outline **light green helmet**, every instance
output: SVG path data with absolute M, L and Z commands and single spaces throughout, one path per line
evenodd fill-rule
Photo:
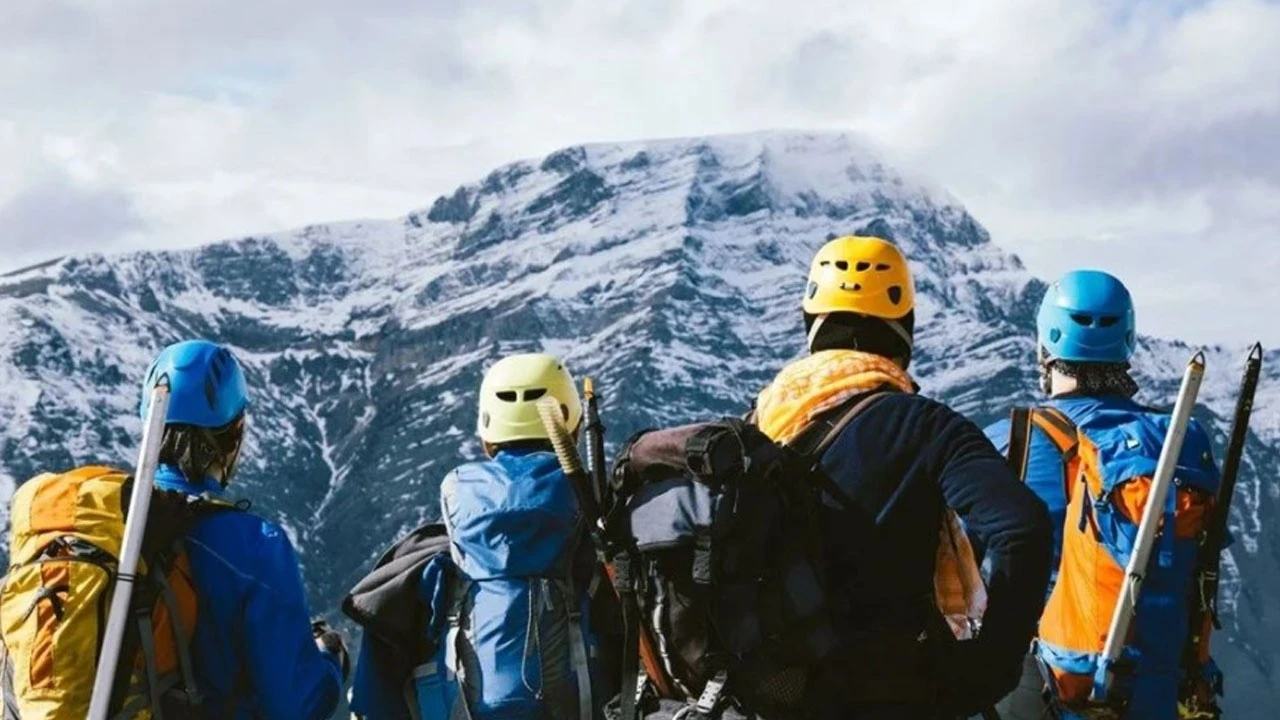
M 526 440 L 544 440 L 548 438 L 537 410 L 537 399 L 549 395 L 559 401 L 566 425 L 571 431 L 577 429 L 582 417 L 582 405 L 574 380 L 559 358 L 546 354 L 534 353 L 515 355 L 501 359 L 486 372 L 480 391 L 478 426 L 479 437 L 485 442 L 494 445 Z

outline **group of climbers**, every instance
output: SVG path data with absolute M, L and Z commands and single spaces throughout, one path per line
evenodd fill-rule
M 1098 271 L 1072 271 L 1047 290 L 1037 320 L 1040 388 L 1050 399 L 983 430 L 945 404 L 921 395 L 910 374 L 915 324 L 914 282 L 905 257 L 890 241 L 849 235 L 829 241 L 813 259 L 802 304 L 808 354 L 784 367 L 746 415 L 640 434 L 621 447 L 611 471 L 588 479 L 572 448 L 589 426 L 575 380 L 560 359 L 541 354 L 512 355 L 490 366 L 479 389 L 477 432 L 487 459 L 456 467 L 440 484 L 440 519 L 398 540 L 343 602 L 343 612 L 363 629 L 350 700 L 353 715 L 370 720 L 433 720 L 835 718 L 950 720 L 957 718 L 1175 718 L 1189 686 L 1217 686 L 1212 662 L 1190 667 L 1184 658 L 1195 544 L 1219 477 L 1206 432 L 1192 422 L 1182 449 L 1165 554 L 1147 579 L 1120 679 L 1102 701 L 1092 697 L 1106 626 L 1150 482 L 1144 463 L 1157 457 L 1169 414 L 1138 405 L 1128 363 L 1137 346 L 1132 301 L 1119 280 Z M 226 347 L 194 340 L 164 349 L 147 374 L 143 394 L 165 377 L 172 390 L 156 482 L 186 518 L 171 552 L 147 555 L 169 580 L 155 598 L 155 634 L 141 632 L 144 654 L 130 657 L 117 712 L 141 703 L 157 717 L 323 718 L 335 711 L 349 665 L 338 633 L 311 622 L 294 549 L 281 528 L 222 498 L 238 464 L 248 397 L 242 369 Z M 86 468 L 32 479 L 15 493 L 11 568 L 0 601 L 6 718 L 83 717 L 82 694 L 66 669 L 77 662 L 92 670 L 94 620 L 75 614 L 77 585 L 102 581 L 67 571 L 67 558 L 93 560 L 92 548 L 55 538 L 90 523 L 105 491 L 119 503 L 127 476 L 109 468 Z M 166 603 L 179 584 L 190 608 Z

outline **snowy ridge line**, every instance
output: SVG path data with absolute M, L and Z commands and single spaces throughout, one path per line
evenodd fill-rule
M 578 377 L 591 374 L 601 385 L 611 448 L 640 428 L 740 412 L 779 367 L 804 351 L 798 307 L 809 257 L 830 233 L 861 232 L 891 236 L 910 258 L 917 278 L 917 355 L 911 368 L 925 389 L 983 423 L 1035 398 L 1033 294 L 1042 285 L 952 199 L 898 173 L 854 136 L 818 133 L 760 133 L 730 137 L 579 146 L 502 167 L 398 219 L 320 225 L 179 251 L 68 258 L 0 280 L 0 415 L 16 419 L 0 430 L 0 489 L 41 469 L 108 457 L 129 463 L 137 427 L 137 377 L 160 345 L 187 335 L 207 335 L 230 345 L 247 366 L 254 395 L 242 472 L 233 486 L 307 548 L 304 570 L 314 607 L 327 611 L 391 539 L 438 514 L 438 481 L 458 462 L 478 458 L 473 398 L 483 368 L 506 352 L 545 350 L 563 356 Z M 1279 453 L 1269 446 L 1280 432 L 1280 352 L 1268 351 L 1232 525 L 1239 538 L 1224 578 L 1233 691 L 1242 707 L 1276 705 L 1279 656 L 1239 641 L 1277 632 L 1280 566 Z M 1170 399 L 1192 347 L 1144 336 L 1136 361 L 1146 400 Z M 1215 348 L 1201 395 L 1219 427 L 1231 413 L 1244 356 L 1234 348 Z

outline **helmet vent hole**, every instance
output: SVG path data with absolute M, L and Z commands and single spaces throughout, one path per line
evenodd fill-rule
M 856 270 L 859 272 L 865 272 L 870 269 L 871 263 L 863 261 L 856 264 Z
M 878 263 L 875 267 L 876 270 L 882 272 L 890 270 L 891 266 L 887 264 L 882 263 Z
M 547 388 L 534 388 L 523 391 L 523 401 L 532 401 L 542 397 L 547 393 Z
M 815 282 L 810 282 L 808 286 L 808 297 L 811 299 L 815 297 L 819 288 L 818 284 Z
M 838 269 L 842 271 L 848 271 L 848 262 L 842 260 L 840 261 L 836 261 L 835 264 Z
M 891 302 L 895 305 L 899 305 L 902 299 L 903 292 L 901 287 L 896 285 L 888 288 L 888 295 Z
M 1051 342 L 1056 344 L 1061 340 L 1062 334 L 1061 330 L 1057 328 L 1052 328 L 1049 333 L 1049 338 Z
M 1104 328 L 1114 326 L 1121 318 L 1114 316 L 1104 316 L 1098 319 L 1099 326 Z
M 499 399 L 505 402 L 516 402 L 518 399 L 518 393 L 515 391 L 499 391 L 495 393 Z

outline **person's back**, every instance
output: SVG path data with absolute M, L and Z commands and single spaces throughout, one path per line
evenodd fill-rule
M 185 538 L 186 552 L 199 605 L 191 652 L 196 679 L 215 717 L 328 718 L 338 704 L 341 687 L 341 657 L 316 648 L 296 552 L 282 528 L 248 511 L 230 510 L 203 517 Z M 199 495 L 212 489 L 192 486 L 170 466 L 160 467 L 156 487 Z
M 539 354 L 508 356 L 488 370 L 480 391 L 478 430 L 487 458 L 458 466 L 443 479 L 440 490 L 441 528 L 448 543 L 421 543 L 416 550 L 399 543 L 344 603 L 344 609 L 365 628 L 353 689 L 352 710 L 359 717 L 374 720 L 445 720 L 456 716 L 500 720 L 590 720 L 601 715 L 603 705 L 616 690 L 618 617 L 607 585 L 600 578 L 581 505 L 550 444 L 534 402 L 545 395 L 559 400 L 566 425 L 576 434 L 583 412 L 570 374 L 556 358 Z M 406 539 L 410 544 L 426 532 L 421 528 Z M 386 632 L 392 625 L 409 632 Z
M 811 355 L 788 366 L 757 400 L 757 421 L 764 432 L 783 444 L 796 438 L 815 422 L 829 421 L 876 392 L 885 391 L 841 430 L 821 459 L 821 468 L 853 505 L 841 508 L 827 494 L 824 527 L 828 590 L 840 632 L 849 652 L 819 679 L 813 695 L 823 698 L 812 716 L 836 718 L 949 718 L 982 711 L 1011 688 L 1042 605 L 1052 537 L 1043 505 L 1014 479 L 1007 465 L 976 426 L 939 402 L 918 395 L 905 369 L 910 359 L 913 322 L 911 280 L 905 259 L 889 244 L 875 238 L 841 238 L 828 243 L 815 258 L 804 305 Z M 988 589 L 989 605 L 979 633 L 973 639 L 957 640 L 941 614 L 934 591 L 940 534 L 946 530 L 950 510 L 959 515 L 970 533 L 981 540 L 994 567 Z
M 197 682 L 211 717 L 269 718 L 283 720 L 316 720 L 329 717 L 339 703 L 346 657 L 340 638 L 330 631 L 319 642 L 315 639 L 295 549 L 280 527 L 245 510 L 229 509 L 202 517 L 186 536 L 184 543 L 197 599 L 197 617 L 190 651 Z M 248 398 L 242 368 L 228 349 L 203 341 L 192 341 L 167 347 L 153 363 L 144 386 L 144 396 L 158 382 L 167 378 L 172 392 L 156 481 L 157 489 L 178 491 L 193 496 L 220 497 L 238 465 Z
M 1015 410 L 1010 417 L 990 425 L 985 432 L 1002 453 L 1010 457 L 1025 482 L 1049 507 L 1055 530 L 1053 577 L 1050 587 L 1050 602 L 1040 628 L 1039 659 L 1034 651 L 1025 661 L 1022 683 L 998 707 L 1006 720 L 1028 720 L 1052 711 L 1076 718 L 1068 708 L 1046 709 L 1052 698 L 1082 692 L 1058 685 L 1079 682 L 1068 670 L 1084 675 L 1085 664 L 1066 658 L 1087 655 L 1083 648 L 1055 648 L 1054 640 L 1078 635 L 1083 612 L 1076 596 L 1087 598 L 1095 594 L 1104 571 L 1096 566 L 1083 577 L 1070 577 L 1071 588 L 1058 591 L 1059 573 L 1078 574 L 1085 551 L 1077 549 L 1068 564 L 1063 557 L 1066 535 L 1090 523 L 1091 509 L 1106 498 L 1083 503 L 1079 451 L 1079 433 L 1109 435 L 1128 425 L 1167 421 L 1167 413 L 1151 410 L 1132 399 L 1139 387 L 1129 374 L 1129 361 L 1137 346 L 1132 299 L 1120 280 L 1098 271 L 1076 271 L 1069 273 L 1047 290 L 1038 315 L 1038 357 L 1042 391 L 1050 397 L 1034 407 Z M 1131 645 L 1144 648 L 1147 658 L 1138 683 L 1140 698 L 1127 717 L 1146 717 L 1157 706 L 1173 711 L 1177 682 L 1166 679 L 1183 672 L 1177 669 L 1188 626 L 1185 617 L 1169 619 L 1158 605 L 1183 608 L 1188 593 L 1161 585 L 1188 581 L 1189 573 L 1176 571 L 1153 577 L 1147 600 L 1155 604 L 1143 614 Z M 1211 442 L 1205 432 L 1193 419 L 1187 429 L 1181 465 L 1191 474 L 1203 475 L 1202 488 L 1188 478 L 1177 494 L 1180 513 L 1196 504 L 1207 504 L 1218 473 L 1210 455 Z M 1145 493 L 1124 491 L 1116 507 L 1135 526 L 1143 507 L 1125 507 L 1145 498 Z M 1144 449 L 1132 432 L 1127 432 L 1130 450 L 1153 457 L 1160 452 L 1158 442 Z M 1089 633 L 1105 632 L 1105 627 L 1088 627 Z M 1126 551 L 1108 547 L 1109 556 Z M 1179 537 L 1186 521 L 1179 517 Z M 1202 670 L 1211 675 L 1217 671 L 1210 666 Z M 1054 676 L 1052 690 L 1045 685 Z

